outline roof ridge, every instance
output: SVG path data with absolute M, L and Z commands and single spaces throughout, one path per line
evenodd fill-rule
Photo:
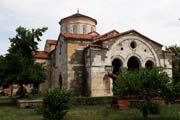
M 117 32 L 119 35 L 119 32 L 117 30 L 113 29 L 111 30 L 110 31 L 103 34 L 96 38 L 97 39 L 101 38 L 113 32 Z
M 84 17 L 88 18 L 92 20 L 97 24 L 97 20 L 93 18 L 83 14 L 79 13 L 74 13 L 76 14 L 73 14 L 64 18 L 61 19 L 59 23 L 61 25 L 62 22 L 66 19 L 68 19 L 72 17 Z

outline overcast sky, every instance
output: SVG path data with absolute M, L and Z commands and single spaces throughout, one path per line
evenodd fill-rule
M 126 31 L 130 29 L 134 29 L 138 31 L 148 37 L 164 45 L 173 45 L 175 44 L 180 45 L 180 20 L 178 20 L 180 17 L 180 0 L 0 0 L 0 54 L 5 54 L 10 45 L 9 38 L 15 36 L 15 30 L 18 26 L 22 26 L 30 29 L 33 28 L 48 27 L 48 31 L 44 35 L 42 38 L 42 42 L 40 42 L 39 47 L 42 51 L 46 39 L 57 39 L 60 31 L 60 27 L 58 23 L 61 19 L 77 12 L 78 7 L 81 13 L 87 15 L 94 18 L 98 21 L 97 32 L 102 34 L 111 30 L 114 29 L 118 30 L 120 33 Z

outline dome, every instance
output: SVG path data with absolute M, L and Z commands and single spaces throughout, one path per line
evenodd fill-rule
M 66 33 L 81 34 L 86 34 L 96 30 L 97 21 L 94 19 L 88 16 L 78 13 L 74 14 L 70 16 L 64 18 L 60 20 L 59 24 L 61 25 L 61 32 Z

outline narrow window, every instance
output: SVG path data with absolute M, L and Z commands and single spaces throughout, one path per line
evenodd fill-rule
M 94 30 L 93 26 L 92 28 L 91 26 L 91 32 L 95 31 Z
M 77 34 L 77 25 L 73 25 L 73 33 Z
M 87 33 L 86 32 L 86 25 L 83 25 L 83 34 Z

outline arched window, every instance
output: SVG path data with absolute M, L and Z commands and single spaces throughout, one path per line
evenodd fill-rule
M 66 25 L 65 29 L 65 32 L 68 32 L 68 27 Z
M 87 33 L 86 32 L 86 25 L 83 25 L 83 34 Z
M 112 62 L 113 71 L 111 72 L 114 74 L 119 74 L 120 70 L 120 68 L 121 68 L 123 63 L 122 62 L 119 58 L 115 58 Z
M 128 68 L 128 70 L 138 70 L 141 66 L 140 61 L 137 57 L 133 56 L 131 57 L 130 57 L 127 64 Z
M 77 34 L 77 25 L 73 25 L 73 33 Z
M 145 63 L 145 67 L 148 69 L 152 69 L 154 67 L 154 63 L 150 60 L 149 60 Z
M 93 26 L 92 28 L 91 26 L 91 32 L 95 31 L 94 30 Z

